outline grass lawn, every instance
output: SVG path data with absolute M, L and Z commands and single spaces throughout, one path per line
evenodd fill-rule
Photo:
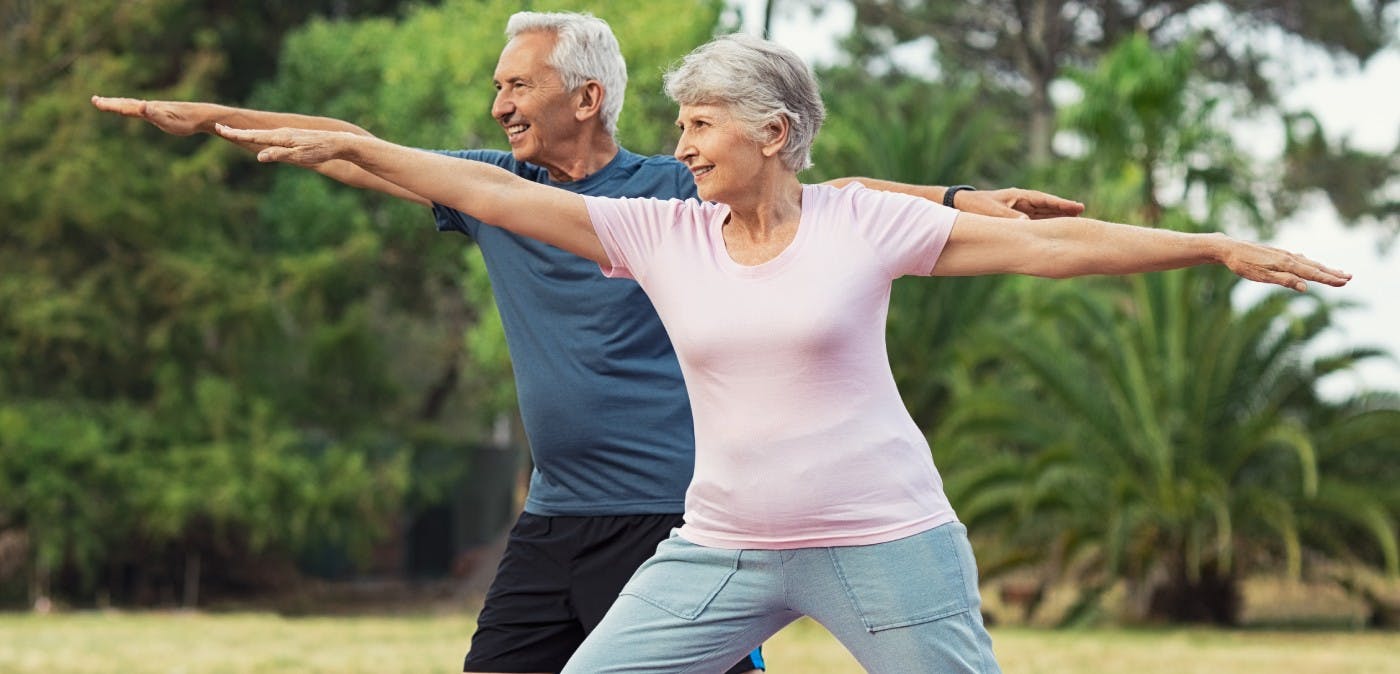
M 287 618 L 267 614 L 87 613 L 50 615 L 0 614 L 0 672 L 7 674 L 90 674 L 97 671 L 137 674 L 305 674 L 309 673 L 442 674 L 457 672 L 473 625 L 470 614 L 408 616 Z M 1021 628 L 993 629 L 997 654 L 1005 672 L 1073 674 L 1077 672 L 1274 674 L 1279 672 L 1400 674 L 1400 634 L 1374 632 L 1163 630 L 1114 630 L 1051 631 Z M 820 626 L 805 620 L 787 628 L 767 644 L 766 653 L 774 674 L 842 674 L 863 672 Z

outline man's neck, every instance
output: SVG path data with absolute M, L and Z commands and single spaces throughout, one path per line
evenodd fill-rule
M 572 182 L 584 179 L 598 172 L 610 163 L 618 153 L 619 148 L 612 136 L 604 135 L 588 138 L 581 138 L 577 145 L 569 145 L 563 148 L 568 156 L 557 158 L 549 158 L 541 161 L 537 164 L 548 171 L 551 181 L 558 182 Z

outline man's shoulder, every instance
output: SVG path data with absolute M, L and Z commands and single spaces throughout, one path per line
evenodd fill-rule
M 541 176 L 546 174 L 544 169 L 533 164 L 517 160 L 511 152 L 492 149 L 461 149 L 459 150 L 432 150 L 437 154 L 478 161 L 495 165 L 513 173 L 531 180 L 540 181 Z
M 671 198 L 687 199 L 694 197 L 694 183 L 689 171 L 681 162 L 668 155 L 640 155 L 624 149 L 614 167 L 616 172 L 613 177 L 621 180 L 610 185 L 611 190 L 617 190 L 611 196 L 650 196 L 664 199 Z

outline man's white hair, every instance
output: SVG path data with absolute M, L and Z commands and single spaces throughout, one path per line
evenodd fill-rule
M 556 44 L 547 61 L 561 76 L 568 90 L 573 91 L 590 79 L 598 81 L 604 88 L 600 117 L 609 135 L 615 136 L 624 99 L 627 76 L 626 64 L 617 41 L 608 24 L 603 20 L 586 13 L 553 12 L 549 13 L 519 12 L 510 17 L 505 34 L 510 39 L 527 32 L 552 32 L 556 37 Z

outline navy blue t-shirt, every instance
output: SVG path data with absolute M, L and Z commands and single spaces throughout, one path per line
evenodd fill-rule
M 676 356 L 651 302 L 633 280 L 605 278 L 595 262 L 481 222 L 457 210 L 433 204 L 438 230 L 463 232 L 475 239 L 483 254 L 513 364 L 520 409 L 535 464 L 525 511 L 545 516 L 662 514 L 683 512 L 685 491 L 694 470 L 694 439 L 690 408 Z M 696 197 L 694 182 L 685 166 L 668 156 L 644 157 L 622 149 L 601 171 L 575 182 L 554 183 L 543 168 L 515 160 L 510 153 L 491 150 L 451 151 L 442 154 L 492 163 L 527 179 L 585 195 L 688 199 Z

